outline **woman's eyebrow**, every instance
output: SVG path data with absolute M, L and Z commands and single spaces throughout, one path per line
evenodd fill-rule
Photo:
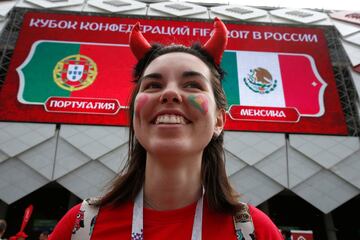
M 195 76 L 200 77 L 203 79 L 208 81 L 208 80 L 202 73 L 195 71 L 184 71 L 182 75 L 182 77 L 186 78 L 187 77 L 191 77 Z
M 151 74 L 144 75 L 144 76 L 140 78 L 140 80 L 153 79 L 161 79 L 162 77 L 163 76 L 159 73 L 149 73 Z

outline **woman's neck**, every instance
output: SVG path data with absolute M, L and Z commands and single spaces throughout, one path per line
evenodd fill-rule
M 172 156 L 171 159 L 161 159 L 152 157 L 148 153 L 145 174 L 144 199 L 144 203 L 145 207 L 152 208 L 156 210 L 170 210 L 184 207 L 196 201 L 200 198 L 202 193 L 201 176 L 201 156 L 188 158 L 182 157 L 182 159 L 176 159 Z

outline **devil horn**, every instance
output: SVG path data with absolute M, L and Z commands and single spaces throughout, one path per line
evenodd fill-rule
M 140 30 L 140 24 L 138 21 L 134 26 L 130 34 L 129 38 L 129 42 L 130 48 L 132 52 L 138 60 L 142 59 L 146 53 L 150 50 L 151 46 L 149 43 L 142 34 Z
M 219 65 L 221 61 L 222 56 L 227 44 L 228 38 L 228 31 L 224 23 L 217 17 L 215 17 L 214 24 L 214 33 L 208 41 L 204 44 L 204 48 L 214 59 L 215 63 Z

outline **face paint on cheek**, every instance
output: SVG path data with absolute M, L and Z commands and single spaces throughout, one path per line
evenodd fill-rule
M 143 95 L 144 94 L 140 95 L 139 97 L 139 94 L 136 98 L 135 105 L 135 115 L 139 115 L 140 111 L 143 109 L 147 102 L 148 102 L 149 98 L 147 95 Z
M 208 111 L 208 99 L 204 96 L 200 95 L 194 96 L 196 95 L 190 95 L 188 98 L 188 99 L 192 106 L 193 106 L 201 112 L 201 113 L 206 114 Z

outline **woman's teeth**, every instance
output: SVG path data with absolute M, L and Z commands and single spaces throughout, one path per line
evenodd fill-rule
M 156 118 L 155 124 L 186 124 L 186 121 L 184 117 L 178 115 L 168 114 L 164 114 L 166 115 L 161 115 Z

